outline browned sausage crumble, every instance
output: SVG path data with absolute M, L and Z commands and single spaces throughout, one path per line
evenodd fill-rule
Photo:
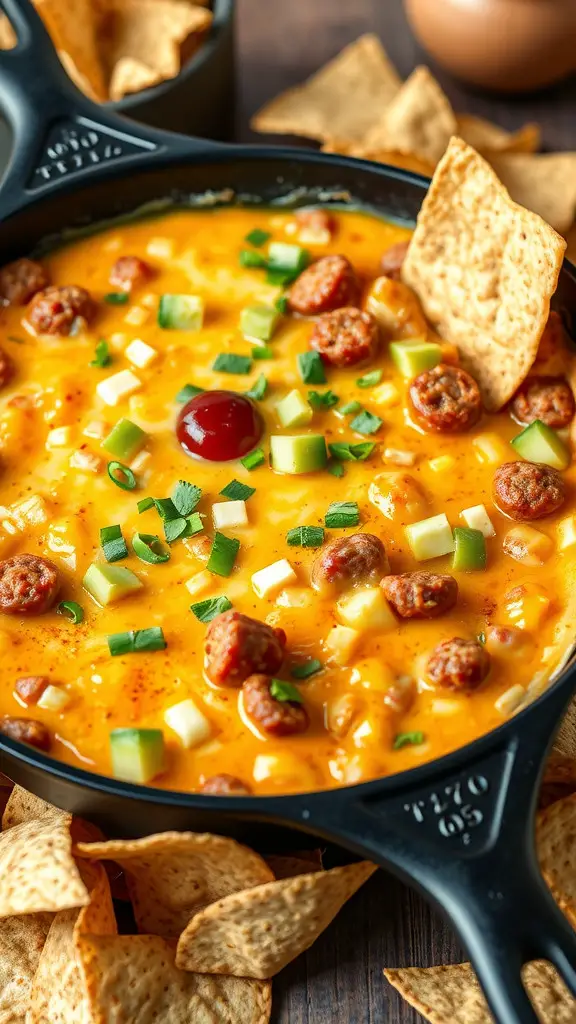
M 380 583 L 387 599 L 401 618 L 435 618 L 450 610 L 456 603 L 458 595 L 458 585 L 454 577 L 447 574 L 436 574 L 426 571 L 417 571 L 385 576 Z
M 45 676 L 35 676 L 23 677 L 16 680 L 15 687 L 15 692 L 20 699 L 27 705 L 31 705 L 36 704 L 49 684 L 49 679 Z
M 200 792 L 207 795 L 225 796 L 228 795 L 234 796 L 239 795 L 249 795 L 251 791 L 241 780 L 229 774 L 223 773 L 205 779 L 200 788 Z
M 289 701 L 281 701 L 273 697 L 270 692 L 270 688 L 273 681 L 269 676 L 262 674 L 255 674 L 246 679 L 242 687 L 242 697 L 245 714 L 260 730 L 268 735 L 280 737 L 304 732 L 308 728 L 309 722 L 309 716 L 304 706 L 300 703 Z
M 206 670 L 210 679 L 219 685 L 240 686 L 245 679 L 254 673 L 272 674 L 278 671 L 283 661 L 287 634 L 281 629 L 275 629 L 264 623 L 231 609 L 218 615 L 209 625 L 206 640 Z
M 490 668 L 490 656 L 481 643 L 475 640 L 467 640 L 457 637 L 440 643 L 433 651 L 429 658 L 427 665 L 427 673 L 431 681 L 444 688 L 457 691 L 471 691 L 477 689 L 487 676 Z
M 49 278 L 43 266 L 36 261 L 25 258 L 21 258 L 7 265 L 0 270 L 0 298 L 5 304 L 14 305 L 26 305 L 36 293 L 47 287 L 49 283 Z
M 19 554 L 0 562 L 0 612 L 15 615 L 28 615 L 41 614 L 47 611 L 53 606 L 60 588 L 60 577 L 58 568 L 49 560 L 33 554 Z
M 50 287 L 36 295 L 29 307 L 28 316 L 30 323 L 38 333 L 45 333 L 65 336 L 70 334 L 76 320 L 80 317 L 88 323 L 92 321 L 96 313 L 96 304 L 88 291 L 82 287 L 73 285 L 62 287 Z
M 43 723 L 32 719 L 12 717 L 7 715 L 0 718 L 0 733 L 10 738 L 27 744 L 43 751 L 47 751 L 50 749 L 51 739 L 49 731 Z
M 112 286 L 126 292 L 130 292 L 133 287 L 143 284 L 153 276 L 152 267 L 139 257 L 127 255 L 119 258 L 114 264 L 110 272 L 109 281 Z
M 312 316 L 328 312 L 347 305 L 354 305 L 359 297 L 359 286 L 354 269 L 348 259 L 341 255 L 329 255 L 321 258 L 301 273 L 289 291 L 288 299 L 291 310 L 303 315 Z
M 575 405 L 572 391 L 566 380 L 556 377 L 529 377 L 518 391 L 511 403 L 510 409 L 514 418 L 522 424 L 530 424 L 535 420 L 539 420 L 552 428 L 559 429 L 568 426 L 574 417 Z
M 358 533 L 347 537 L 335 539 L 324 547 L 315 560 L 312 567 L 311 582 L 315 589 L 328 594 L 359 583 L 377 583 L 389 570 L 389 563 L 383 543 L 378 537 L 367 533 Z
M 476 424 L 482 412 L 482 401 L 477 382 L 461 367 L 440 364 L 435 367 L 418 375 L 410 384 L 409 396 L 417 416 L 425 427 L 432 431 L 449 433 L 465 431 Z
M 560 508 L 565 499 L 565 486 L 563 478 L 558 471 L 547 465 L 521 461 L 504 463 L 495 473 L 493 485 L 495 503 L 500 510 L 514 520 L 534 520 L 552 514 Z
M 316 322 L 310 342 L 311 347 L 318 352 L 326 363 L 341 368 L 372 360 L 378 351 L 379 343 L 379 327 L 373 315 L 353 307 L 344 307 L 323 315 Z

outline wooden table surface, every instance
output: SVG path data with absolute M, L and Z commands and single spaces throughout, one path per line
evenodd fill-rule
M 433 66 L 412 36 L 404 17 L 401 0 L 238 0 L 238 102 L 237 139 L 245 142 L 263 138 L 249 131 L 249 118 L 263 103 L 291 85 L 300 82 L 364 31 L 376 31 L 401 74 L 405 76 L 419 63 L 430 64 L 457 111 L 484 115 L 511 129 L 531 119 L 541 122 L 546 149 L 576 149 L 576 79 L 540 94 L 516 99 L 487 96 L 467 89 Z M 279 1024 L 415 1024 L 422 1019 L 397 996 L 381 976 L 384 966 L 418 965 L 422 966 L 459 961 L 464 958 L 460 944 L 441 916 L 395 879 L 380 870 L 346 906 L 329 929 L 309 951 L 287 968 L 275 981 L 273 1022 Z

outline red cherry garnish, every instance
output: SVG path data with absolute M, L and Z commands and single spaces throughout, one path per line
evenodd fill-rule
M 208 391 L 195 396 L 183 408 L 178 418 L 176 432 L 179 442 L 188 454 L 212 461 L 238 460 L 252 450 L 258 443 L 263 433 L 264 425 L 260 414 L 250 399 L 243 395 L 228 391 Z

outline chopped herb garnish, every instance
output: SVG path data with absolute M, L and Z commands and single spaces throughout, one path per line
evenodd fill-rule
M 335 406 L 339 402 L 339 397 L 330 390 L 322 393 L 315 391 L 308 391 L 308 403 L 315 409 L 329 409 Z
M 264 374 L 260 374 L 253 385 L 245 394 L 249 397 L 255 400 L 262 400 L 266 394 L 268 386 L 268 382 L 266 377 Z
M 284 287 L 292 283 L 298 275 L 298 273 L 294 271 L 269 267 L 266 276 L 266 283 L 276 286 Z
M 80 624 L 84 618 L 84 612 L 81 606 L 77 602 L 71 601 L 61 601 L 56 608 L 57 613 L 63 615 L 74 625 Z
M 265 455 L 263 449 L 257 448 L 240 460 L 242 465 L 247 469 L 251 471 L 257 468 L 265 462 Z
M 366 435 L 370 435 L 375 433 L 379 430 L 383 423 L 382 419 L 366 410 L 362 410 L 350 423 L 350 428 L 359 433 Z
M 137 509 L 140 514 L 154 507 L 155 503 L 154 499 L 150 497 L 139 500 L 137 504 Z
M 275 306 L 278 311 L 284 316 L 288 311 L 288 296 L 284 295 L 278 298 L 275 302 Z
M 209 599 L 192 604 L 190 609 L 199 621 L 203 623 L 209 623 L 220 614 L 232 608 L 232 604 L 226 596 L 220 596 L 220 597 Z
M 187 518 L 187 529 L 184 535 L 186 537 L 192 536 L 200 532 L 204 529 L 204 524 L 201 516 L 197 511 Z
M 322 527 L 310 526 L 301 526 L 289 530 L 286 536 L 287 543 L 291 546 L 301 546 L 307 548 L 317 548 L 321 546 L 324 540 L 324 530 Z
M 487 644 L 486 643 L 486 635 L 484 632 L 480 632 L 477 637 L 478 641 L 483 645 Z
M 104 339 L 100 339 L 96 345 L 94 354 L 94 358 L 90 363 L 91 366 L 102 368 L 106 367 L 111 363 L 112 357 L 110 352 L 108 342 Z
M 360 388 L 369 388 L 377 385 L 381 381 L 383 373 L 384 372 L 380 369 L 369 372 L 356 380 L 356 385 Z
M 132 544 L 134 552 L 140 560 L 150 564 L 157 564 L 167 562 L 170 558 L 170 551 L 166 549 L 157 535 L 150 535 L 137 532 L 133 535 Z
M 227 577 L 231 574 L 237 555 L 240 545 L 240 541 L 236 538 L 230 538 L 219 532 L 216 531 L 207 565 L 208 571 L 221 576 Z
M 334 442 L 329 444 L 329 450 L 331 455 L 339 461 L 362 461 L 368 458 L 372 453 L 376 446 L 374 442 L 349 443 L 347 442 Z
M 308 678 L 322 670 L 323 666 L 322 662 L 317 659 L 310 659 L 310 660 L 299 665 L 293 666 L 290 673 L 293 678 L 302 679 Z
M 359 525 L 360 520 L 358 504 L 354 501 L 332 502 L 325 516 L 325 524 L 327 528 L 345 528 Z
M 270 684 L 270 694 L 274 699 L 283 702 L 303 703 L 303 698 L 298 688 L 289 682 L 273 678 Z
M 174 487 L 171 499 L 174 506 L 180 516 L 189 516 L 197 506 L 202 494 L 201 488 L 180 479 Z
M 271 236 L 269 232 L 257 228 L 254 229 L 246 235 L 244 240 L 248 243 L 258 248 L 264 245 Z
M 180 514 L 171 498 L 160 499 L 152 499 L 158 513 L 163 520 L 173 520 L 179 518 Z
M 123 305 L 128 303 L 129 297 L 128 292 L 112 292 L 104 295 L 103 299 L 107 304 L 116 305 Z
M 115 525 L 111 526 L 100 528 L 100 542 L 107 562 L 112 563 L 128 557 L 128 549 L 122 533 L 121 525 Z
M 204 389 L 203 389 L 191 384 L 187 384 L 176 394 L 175 401 L 180 404 L 184 404 L 186 403 L 199 394 L 204 393 Z
M 250 372 L 252 365 L 252 361 L 251 357 L 230 353 L 220 353 L 216 358 L 212 366 L 212 370 L 232 374 L 244 375 Z
M 17 344 L 24 345 L 26 342 L 21 338 L 17 336 L 12 335 L 8 335 L 6 340 Z
M 327 467 L 327 471 L 333 476 L 338 478 L 342 478 L 345 474 L 345 470 L 343 465 L 339 462 L 333 460 L 329 460 Z
M 252 348 L 252 355 L 253 359 L 258 360 L 268 360 L 274 358 L 274 354 L 273 350 L 270 346 L 266 345 L 256 346 Z
M 354 400 L 342 406 L 338 411 L 343 415 L 350 415 L 355 414 L 361 411 L 363 407 L 359 401 Z
M 223 496 L 231 500 L 246 500 L 254 494 L 256 489 L 234 479 L 219 492 L 221 496 Z
M 164 521 L 164 529 L 166 541 L 169 543 L 173 543 L 186 533 L 188 526 L 188 520 L 182 516 L 174 519 L 168 519 Z
M 267 267 L 267 260 L 263 255 L 253 250 L 248 250 L 244 249 L 240 251 L 239 260 L 241 266 L 249 268 L 263 268 Z
M 107 639 L 111 656 L 118 656 L 130 653 L 149 652 L 166 649 L 167 644 L 161 627 L 154 626 L 146 629 L 119 633 L 110 635 Z
M 311 384 L 325 384 L 327 381 L 323 363 L 319 353 L 312 351 L 303 352 L 298 354 L 298 366 L 300 374 L 304 383 Z
M 132 470 L 127 466 L 117 461 L 110 461 L 107 468 L 109 479 L 119 487 L 124 490 L 132 490 L 136 488 L 137 484 L 136 478 Z
M 414 731 L 412 732 L 398 733 L 393 742 L 393 749 L 397 750 L 407 745 L 419 745 L 425 742 L 425 738 L 424 733 L 420 731 Z

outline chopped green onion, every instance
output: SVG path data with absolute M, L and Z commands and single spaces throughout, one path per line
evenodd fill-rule
M 306 679 L 322 670 L 323 666 L 322 662 L 317 659 L 310 659 L 310 660 L 299 665 L 293 666 L 290 673 L 293 678 L 302 679 Z
M 179 404 L 184 404 L 186 403 L 199 394 L 204 393 L 204 389 L 203 389 L 191 384 L 187 384 L 176 394 L 175 401 Z
M 199 621 L 203 623 L 209 623 L 220 614 L 232 608 L 232 604 L 226 596 L 220 596 L 220 597 L 209 599 L 192 604 L 190 609 Z
M 94 358 L 89 364 L 99 368 L 103 368 L 107 366 L 111 363 L 112 359 L 109 349 L 108 342 L 104 339 L 100 339 L 96 345 L 94 354 Z
M 140 514 L 154 507 L 155 503 L 153 498 L 148 497 L 140 500 L 137 504 L 137 509 Z
M 258 360 L 268 360 L 274 358 L 274 353 L 272 348 L 266 345 L 256 346 L 252 348 L 252 355 L 253 359 Z
M 329 409 L 335 406 L 339 402 L 339 398 L 333 391 L 329 390 L 323 393 L 315 391 L 308 391 L 308 403 L 315 409 Z
M 289 530 L 286 536 L 287 543 L 291 546 L 299 546 L 307 548 L 317 548 L 321 546 L 324 540 L 324 530 L 322 527 L 310 526 L 301 526 Z
M 202 494 L 201 488 L 188 482 L 183 480 L 179 480 L 174 488 L 171 499 L 172 503 L 176 510 L 178 515 L 187 517 L 194 511 L 197 506 Z
M 170 558 L 170 553 L 164 546 L 157 535 L 150 535 L 137 532 L 132 539 L 132 545 L 134 552 L 140 560 L 150 564 L 157 564 L 167 562 Z
M 393 749 L 397 750 L 407 745 L 419 745 L 425 742 L 425 738 L 424 733 L 420 731 L 414 731 L 412 732 L 398 733 L 393 742 Z
M 356 380 L 356 385 L 360 388 L 370 388 L 380 383 L 383 373 L 384 372 L 380 369 L 369 372 Z
M 173 543 L 185 534 L 188 529 L 188 520 L 182 516 L 175 519 L 168 519 L 164 521 L 164 526 L 165 538 L 168 543 Z
M 309 262 L 309 255 L 308 251 L 297 245 L 292 243 L 272 242 L 269 247 L 268 254 L 268 267 L 270 271 L 277 271 L 289 273 L 294 277 L 297 276 L 305 269 Z
M 226 577 L 231 574 L 237 555 L 240 545 L 240 541 L 236 538 L 230 538 L 219 532 L 216 531 L 207 565 L 208 571 L 218 575 Z
M 246 235 L 244 240 L 248 243 L 256 247 L 262 247 L 271 236 L 269 232 L 257 228 L 254 229 Z
M 241 266 L 249 268 L 263 268 L 267 267 L 267 259 L 261 254 L 252 250 L 244 249 L 240 251 L 239 260 Z
M 255 400 L 262 400 L 266 394 L 268 386 L 268 382 L 266 377 L 264 374 L 260 374 L 253 385 L 245 394 L 249 397 Z
M 324 366 L 320 355 L 314 351 L 308 351 L 303 353 L 298 353 L 298 366 L 300 374 L 304 383 L 311 384 L 323 384 L 327 383 Z
M 84 612 L 81 606 L 77 602 L 71 601 L 61 601 L 56 608 L 57 613 L 63 615 L 74 625 L 80 624 L 84 618 Z
M 199 295 L 164 293 L 160 298 L 157 314 L 157 323 L 163 329 L 171 329 L 189 331 L 198 331 L 202 328 L 204 313 L 204 301 Z
M 251 471 L 257 468 L 265 462 L 265 455 L 263 449 L 257 448 L 240 460 L 242 465 L 247 469 Z
M 329 444 L 329 450 L 332 456 L 341 461 L 362 461 L 368 458 L 372 453 L 376 446 L 374 442 L 349 443 L 347 442 L 334 442 Z
M 265 279 L 268 284 L 281 287 L 284 287 L 292 283 L 298 275 L 293 271 L 273 268 L 269 268 Z
M 343 465 L 339 462 L 335 462 L 334 460 L 330 460 L 327 465 L 327 469 L 329 473 L 335 477 L 340 478 L 345 475 L 345 470 Z
M 171 520 L 179 518 L 180 514 L 176 508 L 171 498 L 163 498 L 159 499 L 152 499 L 154 505 L 158 513 L 163 520 Z
M 271 340 L 281 315 L 274 307 L 261 304 L 247 306 L 241 311 L 239 325 L 241 333 L 247 338 L 264 342 Z
M 111 635 L 107 638 L 109 650 L 112 656 L 118 656 L 130 653 L 149 652 L 166 649 L 167 644 L 161 627 L 154 626 L 141 630 L 123 632 Z
M 148 434 L 137 425 L 127 418 L 122 418 L 115 425 L 107 436 L 102 442 L 102 448 L 112 455 L 119 459 L 131 460 L 142 448 L 148 439 Z
M 128 549 L 122 533 L 121 525 L 114 525 L 106 527 L 100 529 L 100 542 L 107 562 L 112 563 L 128 557 Z
M 297 687 L 289 682 L 273 678 L 270 684 L 270 694 L 274 699 L 283 702 L 303 703 L 303 698 Z
M 478 641 L 483 645 L 487 644 L 486 643 L 486 635 L 484 632 L 480 632 L 477 636 Z
M 129 467 L 117 461 L 110 461 L 107 468 L 109 479 L 119 487 L 124 490 L 132 490 L 136 488 L 137 484 L 136 477 Z
M 186 537 L 193 536 L 204 529 L 204 524 L 202 520 L 202 516 L 197 512 L 195 512 L 187 518 L 187 529 L 184 535 Z
M 244 375 L 249 373 L 252 365 L 252 361 L 251 357 L 230 353 L 220 353 L 216 358 L 212 366 L 212 370 L 232 374 Z
M 286 315 L 288 311 L 288 296 L 284 295 L 278 298 L 275 303 L 275 308 L 279 311 L 281 315 Z
M 325 516 L 325 524 L 327 528 L 345 528 L 359 525 L 360 520 L 358 504 L 354 501 L 332 502 Z
M 254 494 L 256 489 L 234 479 L 220 491 L 220 495 L 232 500 L 246 500 Z
M 365 409 L 350 422 L 350 428 L 358 433 L 368 435 L 376 433 L 381 427 L 383 422 L 381 418 L 372 414 Z
M 103 299 L 107 304 L 116 305 L 123 305 L 128 303 L 129 297 L 128 292 L 112 292 L 104 295 Z
M 350 415 L 355 414 L 361 411 L 363 407 L 359 401 L 354 400 L 344 405 L 338 410 L 340 414 L 345 415 Z

